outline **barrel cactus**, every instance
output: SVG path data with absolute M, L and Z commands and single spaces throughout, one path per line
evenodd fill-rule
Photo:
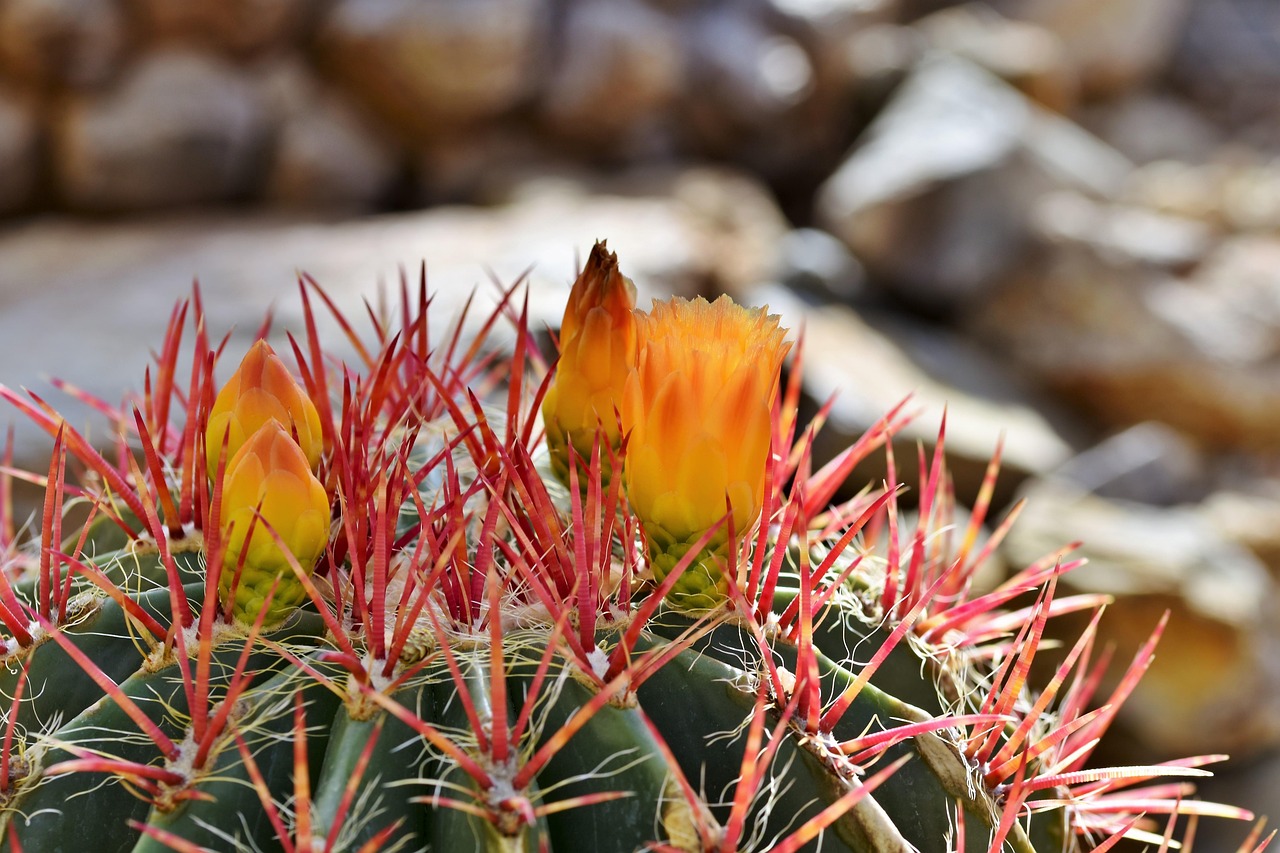
M 797 851 L 1066 851 L 1108 848 L 1124 837 L 1160 839 L 1179 815 L 1249 816 L 1244 811 L 1192 800 L 1190 784 L 1217 755 L 1140 767 L 1094 767 L 1090 755 L 1151 657 L 1154 638 L 1109 695 L 1097 695 L 1105 662 L 1094 648 L 1097 617 L 1033 692 L 1028 677 L 1049 618 L 1106 604 L 1098 596 L 1055 597 L 1056 580 L 1074 566 L 1064 551 L 1025 568 L 994 590 L 974 592 L 973 581 L 1010 522 L 983 534 L 1000 454 L 965 522 L 957 520 L 942 449 L 919 458 L 921 488 L 906 511 L 889 439 L 908 417 L 900 406 L 838 457 L 814 471 L 809 448 L 821 421 L 798 423 L 799 348 L 785 384 L 778 375 L 787 332 L 763 309 L 676 299 L 641 313 L 613 255 L 597 245 L 573 288 L 562 334 L 559 372 L 544 359 L 515 286 L 479 324 L 460 317 L 442 337 L 424 285 L 401 284 L 401 307 L 362 335 L 309 279 L 300 288 L 305 323 L 286 358 L 259 342 L 223 387 L 215 379 L 224 342 L 210 341 L 198 293 L 175 309 L 144 393 L 121 409 L 90 400 L 114 425 L 115 449 L 102 453 L 38 397 L 0 387 L 0 394 L 53 437 L 44 508 L 25 543 L 3 510 L 0 618 L 5 644 L 0 762 L 0 843 L 5 851 Z M 353 357 L 344 365 L 321 346 L 314 313 L 319 301 L 337 317 Z M 889 484 L 849 490 L 850 472 L 873 452 L 887 455 Z M 71 459 L 86 473 L 69 481 Z

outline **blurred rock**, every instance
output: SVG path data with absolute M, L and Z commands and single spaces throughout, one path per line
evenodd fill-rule
M 1041 109 L 1012 87 L 970 62 L 937 53 L 923 61 L 839 169 L 820 189 L 817 204 L 818 221 L 848 243 L 876 283 L 929 312 L 944 311 L 980 298 L 1022 255 L 1030 244 L 1029 214 L 1033 202 L 1051 188 L 1073 188 L 1103 196 L 1118 192 L 1130 165 L 1122 156 L 1060 117 Z
M 1150 669 L 1121 711 L 1124 760 L 1161 760 L 1176 756 L 1226 752 L 1239 759 L 1257 755 L 1280 741 L 1280 632 L 1274 617 L 1277 592 L 1265 568 L 1251 553 L 1220 536 L 1193 507 L 1157 508 L 1129 502 L 1108 500 L 1059 484 L 1041 483 L 1027 492 L 1027 505 L 1005 542 L 1006 556 L 1015 567 L 1025 565 L 1075 540 L 1085 543 L 1079 552 L 1089 563 L 1062 578 L 1060 592 L 1106 593 L 1115 598 L 1101 622 L 1096 648 L 1116 646 L 1111 668 L 1097 701 L 1103 701 L 1167 609 L 1171 616 Z M 1088 614 L 1050 619 L 1052 637 L 1076 637 Z
M 0 64 L 13 79 L 34 87 L 65 86 L 80 89 L 98 86 L 108 81 L 118 68 L 128 36 L 127 20 L 116 0 L 5 0 L 0 6 Z
M 1206 521 L 1223 537 L 1246 548 L 1267 566 L 1273 578 L 1280 579 L 1280 490 L 1276 488 L 1277 481 L 1273 479 L 1260 484 L 1268 488 L 1251 491 L 1229 490 L 1217 491 L 1204 500 L 1199 509 Z
M 1070 242 L 1086 245 L 1110 262 L 1176 270 L 1185 269 L 1200 261 L 1217 241 L 1214 230 L 1199 220 L 1153 211 L 1143 207 L 1107 204 L 1095 201 L 1080 193 L 1064 191 L 1046 194 L 1034 208 L 1032 220 L 1041 236 L 1056 244 Z
M 1155 506 L 1169 506 L 1197 501 L 1203 496 L 1209 477 L 1208 461 L 1198 447 L 1184 435 L 1166 425 L 1156 422 L 1147 422 L 1128 428 L 1071 458 L 1052 473 L 1053 480 L 1066 482 L 1104 499 L 1127 501 Z
M 21 210 L 32 200 L 41 167 L 39 147 L 40 133 L 37 117 L 29 102 L 6 90 L 0 89 L 0 215 Z
M 447 138 L 420 146 L 415 152 L 417 187 L 415 202 L 424 205 L 453 204 L 499 204 L 508 199 L 514 188 L 534 174 L 554 175 L 569 172 L 578 180 L 587 180 L 585 165 L 573 161 L 524 127 L 512 128 L 499 125 L 477 128 L 464 136 Z
M 1194 0 L 1041 0 L 997 0 L 996 7 L 1011 16 L 1043 26 L 1059 37 L 1087 92 L 1092 96 L 1112 96 L 1135 89 L 1155 79 L 1166 69 L 1181 38 L 1188 13 L 1194 4 Z
M 669 136 L 670 108 L 685 82 L 685 61 L 681 36 L 674 18 L 637 0 L 587 0 L 567 6 L 562 38 L 563 48 L 557 52 L 539 112 L 553 134 L 589 146 L 594 155 L 600 146 L 624 151 L 659 145 Z
M 806 51 L 813 66 L 815 96 L 820 99 L 833 95 L 847 103 L 849 96 L 864 96 L 868 81 L 882 76 L 891 67 L 894 77 L 917 58 L 916 42 L 899 37 L 908 31 L 894 25 L 900 16 L 900 0 L 767 0 L 765 20 L 774 28 L 793 37 Z M 839 110 L 829 120 L 838 120 Z
M 1221 163 L 1192 164 L 1175 160 L 1160 160 L 1137 167 L 1128 180 L 1121 200 L 1131 204 L 1178 216 L 1197 219 L 1216 225 L 1225 226 L 1226 220 L 1222 208 L 1223 189 L 1231 167 Z
M 771 28 L 762 15 L 744 14 L 742 9 L 731 4 L 711 4 L 688 14 L 683 20 L 689 71 L 688 94 L 683 103 L 688 132 L 699 150 L 720 154 L 741 152 L 745 144 L 764 135 L 770 143 L 757 146 L 764 160 L 789 161 L 797 147 L 807 144 L 811 135 L 822 131 L 799 122 L 786 121 L 813 91 L 815 70 L 809 54 L 796 39 Z
M 269 175 L 265 184 L 265 199 L 280 205 L 302 209 L 359 211 L 372 209 L 387 199 L 401 170 L 401 157 L 383 129 L 336 91 L 324 88 L 298 63 L 284 63 L 267 76 L 265 95 L 270 111 L 279 123 Z
M 318 60 L 358 98 L 378 109 L 393 124 L 420 141 L 437 138 L 470 123 L 499 116 L 534 94 L 541 84 L 545 48 L 549 42 L 550 10 L 547 0 L 339 0 L 323 18 L 317 38 Z
M 1180 89 L 1193 95 L 1197 101 L 1235 140 L 1273 149 L 1280 144 L 1275 93 L 1280 81 L 1280 6 L 1271 0 L 1193 0 L 1172 67 L 1172 76 Z
M 816 456 L 825 460 L 850 444 L 909 394 L 908 410 L 919 413 L 901 433 L 900 478 L 910 481 L 914 474 L 916 442 L 933 447 L 945 412 L 948 461 L 960 502 L 972 501 L 993 452 L 1003 435 L 1002 498 L 1028 474 L 1045 474 L 1069 458 L 1075 439 L 1073 425 L 1047 407 L 1002 366 L 973 345 L 945 331 L 896 316 L 879 313 L 860 314 L 843 305 L 809 305 L 786 289 L 776 285 L 743 293 L 740 302 L 768 305 L 771 312 L 781 314 L 785 326 L 804 332 L 804 392 L 816 408 L 835 395 L 828 422 L 817 437 Z M 879 481 L 885 476 L 884 470 L 868 470 L 857 473 L 852 482 Z M 883 467 L 883 460 L 877 456 L 873 465 Z
M 1198 162 L 1208 159 L 1224 141 L 1223 134 L 1196 106 L 1184 98 L 1156 92 L 1138 91 L 1120 98 L 1093 104 L 1084 110 L 1081 120 L 1084 126 L 1138 164 L 1167 160 Z
M 280 48 L 300 40 L 325 0 L 134 0 L 151 29 L 162 38 L 179 38 L 196 41 L 235 52 L 247 52 Z
M 155 53 L 140 62 L 113 90 L 99 97 L 83 97 L 70 104 L 55 127 L 55 172 L 67 204 L 74 209 L 94 211 L 133 211 L 187 204 L 227 201 L 247 195 L 260 176 L 269 132 L 268 117 L 256 88 L 245 73 L 214 58 L 182 49 Z
M 768 6 L 778 13 L 806 24 L 829 35 L 834 39 L 843 39 L 873 24 L 886 24 L 896 22 L 901 14 L 901 0 L 767 0 Z
M 820 302 L 850 303 L 863 296 L 866 288 L 865 273 L 861 265 L 840 241 L 825 231 L 809 228 L 800 228 L 788 232 L 779 245 L 779 265 L 773 279 L 794 291 Z
M 976 308 L 969 328 L 1005 358 L 1020 364 L 1106 425 L 1124 425 L 1155 419 L 1171 424 L 1211 447 L 1280 448 L 1280 372 L 1280 240 L 1238 236 L 1225 241 L 1185 278 L 1109 256 L 1094 247 L 1078 243 L 1059 245 L 1019 271 L 990 303 Z
M 1076 69 L 1070 64 L 1060 39 L 1040 26 L 1003 17 L 984 3 L 975 2 L 944 9 L 914 23 L 913 27 L 922 33 L 930 47 L 949 52 L 982 66 L 1048 109 L 1060 113 L 1069 113 L 1078 102 L 1079 86 Z
M 1280 231 L 1280 160 L 1261 161 L 1257 154 L 1224 151 L 1222 158 L 1200 163 L 1159 161 L 1135 170 L 1127 186 L 1125 196 L 1137 203 L 1187 216 L 1197 217 L 1223 230 L 1273 232 Z

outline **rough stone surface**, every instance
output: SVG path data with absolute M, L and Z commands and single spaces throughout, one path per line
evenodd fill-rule
M 34 112 L 26 101 L 0 88 L 0 214 L 15 212 L 26 206 L 32 199 L 40 169 L 39 150 L 39 127 Z
M 1120 712 L 1127 760 L 1224 752 L 1238 759 L 1256 756 L 1280 742 L 1280 634 L 1275 621 L 1276 589 L 1264 566 L 1249 552 L 1219 535 L 1193 507 L 1159 508 L 1121 501 L 1109 501 L 1059 483 L 1043 483 L 1027 493 L 1028 504 L 1005 543 L 1006 556 L 1016 568 L 1074 541 L 1085 542 L 1079 553 L 1090 562 L 1062 578 L 1062 591 L 1104 593 L 1115 597 L 1099 627 L 1098 649 L 1114 643 L 1116 651 L 1104 697 L 1168 609 L 1171 617 L 1150 670 Z M 1049 620 L 1055 636 L 1076 637 L 1083 617 Z
M 1210 447 L 1280 448 L 1280 306 L 1280 241 L 1261 237 L 1237 237 L 1224 242 L 1190 273 L 1181 277 L 1121 260 L 1082 244 L 1062 245 L 1022 269 L 990 303 L 977 309 L 972 329 L 1001 354 L 1035 373 L 1047 384 L 1106 424 L 1122 425 L 1157 419 L 1179 428 Z
M 1033 22 L 1052 31 L 1060 38 L 1086 89 L 1093 95 L 1113 95 L 1134 89 L 1154 79 L 1165 70 L 1182 36 L 1187 15 L 1195 3 L 1191 0 L 1001 0 L 995 5 L 1012 16 Z
M 404 131 L 418 139 L 432 139 L 473 122 L 498 116 L 534 94 L 546 59 L 540 54 L 547 41 L 548 9 L 546 0 L 339 0 L 323 18 L 318 36 L 319 59 L 330 72 Z
M 162 38 L 194 39 L 218 47 L 237 52 L 253 51 L 284 46 L 300 38 L 322 4 L 322 0 L 135 0 L 141 8 L 142 15 L 153 31 Z
M 1129 168 L 1125 158 L 1063 119 L 1041 109 L 1012 87 L 970 62 L 937 53 L 922 62 L 838 170 L 819 190 L 817 209 L 820 222 L 848 243 L 875 281 L 926 310 L 947 310 L 984 294 L 1032 243 L 1028 217 L 1032 204 L 1049 189 L 1074 188 L 1099 196 L 1117 192 Z
M 128 37 L 127 24 L 124 14 L 117 0 L 7 0 L 0 4 L 0 65 L 14 78 L 34 87 L 61 86 L 88 88 L 98 86 L 109 80 L 119 66 Z
M 97 211 L 132 211 L 186 204 L 228 201 L 247 195 L 260 175 L 269 131 L 268 116 L 248 75 L 214 58 L 180 49 L 153 54 L 133 69 L 112 91 L 100 97 L 82 98 L 69 106 L 56 126 L 56 174 L 67 203 L 73 208 Z
M 591 145 L 603 145 L 624 150 L 663 144 L 669 133 L 670 110 L 685 81 L 685 59 L 679 31 L 674 18 L 636 0 L 590 0 L 569 6 L 563 34 L 564 49 L 557 52 L 539 111 L 551 131 L 560 137 Z
M 387 198 L 401 167 L 401 155 L 377 123 L 357 109 L 340 93 L 322 86 L 299 63 L 285 62 L 269 75 L 264 94 L 269 108 L 279 124 L 264 194 L 269 201 L 286 207 L 351 211 L 372 209 Z

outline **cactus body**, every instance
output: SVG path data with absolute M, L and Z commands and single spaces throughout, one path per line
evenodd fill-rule
M 928 513 L 946 478 L 940 459 L 925 472 L 920 528 L 900 531 L 895 491 L 866 494 L 827 512 L 847 470 L 888 438 L 894 416 L 835 466 L 810 477 L 792 454 L 773 452 L 760 525 L 717 544 L 715 594 L 682 599 L 701 571 L 698 548 L 666 553 L 646 571 L 646 549 L 617 482 L 601 487 L 599 461 L 581 468 L 589 482 L 567 491 L 553 482 L 529 420 L 536 416 L 536 350 L 518 323 L 504 411 L 483 407 L 470 391 L 482 347 L 436 349 L 427 336 L 425 289 L 416 303 L 406 291 L 401 335 L 379 332 L 367 346 L 370 375 L 333 402 L 313 332 L 300 370 L 332 440 L 318 473 L 335 501 L 333 533 L 314 572 L 284 546 L 285 582 L 307 596 L 255 614 L 228 588 L 214 513 L 203 495 L 201 424 L 212 381 L 196 370 L 193 389 L 158 388 L 135 420 L 144 447 L 131 478 L 11 391 L 3 394 L 57 436 L 40 551 L 0 579 L 0 611 L 9 651 L 0 681 L 6 735 L 0 762 L 0 851 L 497 851 L 776 850 L 1066 853 L 1138 828 L 1127 811 L 1106 809 L 1108 784 L 1123 792 L 1131 772 L 1079 772 L 1115 710 L 1091 711 L 1090 632 L 1038 700 L 1025 683 L 1062 566 L 1034 565 L 985 599 L 966 592 L 983 555 L 968 536 L 956 547 L 935 534 L 949 523 L 940 504 Z M 111 489 L 90 527 L 54 536 L 64 482 L 62 447 L 80 456 Z M 157 398 L 183 399 L 194 430 L 160 421 Z M 1036 588 L 1037 603 L 1010 615 L 999 607 Z M 1196 768 L 1173 764 L 1137 775 L 1197 776 Z M 176 360 L 182 327 L 172 324 L 163 353 Z M 209 351 L 197 317 L 197 358 Z

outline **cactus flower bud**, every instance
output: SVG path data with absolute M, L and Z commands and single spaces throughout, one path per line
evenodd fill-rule
M 618 271 L 616 254 L 609 252 L 604 243 L 596 243 L 583 270 L 573 286 L 561 327 L 561 353 L 554 382 L 549 386 L 542 408 L 553 470 L 567 484 L 570 443 L 582 459 L 590 459 L 598 432 L 607 445 L 616 450 L 621 438 L 617 415 L 625 382 L 634 365 L 636 348 L 635 286 Z M 607 483 L 611 470 L 607 448 L 601 446 L 602 473 Z
M 313 475 L 301 448 L 279 422 L 268 419 L 237 452 L 227 467 L 222 489 L 219 528 L 226 544 L 220 586 L 224 601 L 234 591 L 233 613 L 238 620 L 252 623 L 277 577 L 281 578 L 264 623 L 269 624 L 280 621 L 307 596 L 291 567 L 287 556 L 264 524 L 269 524 L 304 570 L 310 572 L 327 544 L 330 526 L 330 504 L 323 484 Z
M 651 314 L 638 314 L 638 362 L 628 381 L 622 409 L 624 428 L 630 432 L 624 474 L 631 507 L 641 522 L 654 573 L 660 581 L 703 534 L 715 527 L 731 508 L 733 529 L 738 537 L 745 535 L 761 511 L 771 432 L 771 408 L 777 393 L 780 365 L 789 348 L 777 318 L 762 309 L 741 307 L 725 295 L 715 301 L 674 299 L 654 304 Z M 727 523 L 679 580 L 669 597 L 674 604 L 690 609 L 709 609 L 725 599 L 728 590 L 722 572 L 730 542 Z
M 206 449 L 209 477 L 215 476 L 224 436 L 227 440 L 227 459 L 231 459 L 252 435 L 273 419 L 295 436 L 312 470 L 317 467 L 323 448 L 320 420 L 315 406 L 293 377 L 284 363 L 265 341 L 259 340 L 251 347 L 234 374 L 218 393 L 210 413 L 206 435 Z

